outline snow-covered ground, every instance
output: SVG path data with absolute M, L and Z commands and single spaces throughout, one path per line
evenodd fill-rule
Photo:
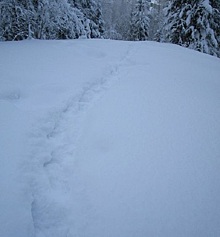
M 128 42 L 104 40 L 34 41 L 4 42 L 0 43 L 0 222 L 0 236 L 5 237 L 164 237 L 220 237 L 220 59 L 173 45 L 150 42 Z

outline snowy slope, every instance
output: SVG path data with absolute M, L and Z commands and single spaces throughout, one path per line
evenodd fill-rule
M 71 41 L 28 41 L 8 43 L 0 43 L 0 132 L 0 157 L 1 161 L 0 174 L 0 236 L 43 237 L 71 237 L 75 236 L 94 237 L 160 237 L 164 236 L 203 237 L 218 237 L 220 233 L 220 65 L 219 59 L 173 45 L 150 42 L 129 42 L 101 40 L 75 40 Z

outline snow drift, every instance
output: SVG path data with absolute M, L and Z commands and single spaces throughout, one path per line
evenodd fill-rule
M 6 237 L 16 236 L 57 237 L 71 236 L 100 237 L 143 237 L 147 236 L 154 237 L 166 236 L 201 237 L 211 236 L 216 237 L 220 235 L 220 127 L 220 63 L 219 59 L 177 46 L 152 42 L 129 42 L 101 40 L 41 41 L 29 41 L 0 43 L 0 64 L 1 68 L 0 87 L 0 156 L 1 160 L 0 177 L 0 235 Z

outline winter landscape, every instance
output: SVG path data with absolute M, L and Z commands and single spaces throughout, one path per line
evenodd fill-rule
M 177 1 L 152 1 L 151 5 L 143 0 L 134 1 L 134 6 L 146 2 L 151 15 L 143 19 L 147 26 L 136 32 L 133 24 L 129 30 L 114 24 L 116 18 L 109 20 L 106 4 L 111 3 L 113 8 L 120 10 L 124 1 L 102 1 L 100 5 L 93 1 L 89 1 L 97 7 L 102 5 L 103 17 L 103 28 L 97 28 L 98 23 L 88 18 L 89 8 L 77 8 L 79 1 L 50 1 L 55 5 L 62 2 L 65 8 L 71 2 L 76 4 L 74 9 L 77 17 L 84 17 L 73 31 L 68 31 L 68 37 L 62 39 L 54 27 L 58 22 L 50 28 L 36 28 L 29 20 L 33 15 L 24 15 L 26 20 L 10 24 L 3 13 L 0 20 L 0 99 L 0 236 L 5 237 L 205 237 L 220 237 L 220 84 L 219 31 L 215 30 L 210 22 L 207 35 L 193 32 L 190 39 L 182 44 L 186 36 L 174 34 L 168 37 L 168 19 L 158 7 L 164 6 L 167 12 L 177 6 Z M 220 8 L 211 1 L 204 0 L 199 4 L 211 14 Z M 19 1 L 7 1 L 0 0 L 1 14 Z M 164 16 L 163 23 L 152 17 L 156 11 Z M 39 6 L 38 11 L 45 9 L 49 6 L 46 0 Z M 135 10 L 128 4 L 122 19 L 131 9 Z M 183 4 L 187 9 L 188 19 L 190 23 L 189 5 Z M 184 10 L 182 10 L 180 19 L 184 19 Z M 51 16 L 43 13 L 39 18 Z M 128 39 L 127 33 L 136 37 Z M 17 18 L 22 15 L 19 7 Z M 154 36 L 161 39 L 153 41 Z M 24 5 L 29 1 L 20 1 Z M 178 38 L 179 42 L 171 41 Z

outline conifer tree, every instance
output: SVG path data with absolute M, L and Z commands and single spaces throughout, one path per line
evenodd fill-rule
M 21 40 L 29 38 L 44 39 L 71 39 L 78 38 L 82 35 L 87 38 L 100 38 L 104 32 L 104 23 L 102 19 L 102 15 L 100 5 L 94 0 L 0 0 L 0 40 Z
M 150 14 L 149 34 L 149 39 L 152 40 L 159 42 L 163 42 L 164 41 L 163 34 L 163 28 L 165 17 L 165 9 L 167 6 L 167 0 L 155 0 L 155 1 L 151 3 Z
M 217 4 L 218 0 L 172 0 L 168 7 L 167 14 L 167 19 L 165 24 L 166 36 L 167 41 L 200 51 L 212 55 L 219 56 L 219 44 L 220 46 L 219 35 L 220 24 L 219 17 L 219 4 Z
M 148 13 L 149 8 L 149 4 L 147 0 L 137 0 L 135 6 L 134 10 L 133 10 L 131 15 L 130 32 L 130 40 L 139 41 L 143 41 L 148 39 L 149 33 L 149 11 Z
M 18 4 L 17 0 L 1 0 L 0 3 L 0 40 L 21 40 L 27 38 L 28 34 L 27 16 L 27 12 L 25 10 L 22 6 Z
M 84 22 L 86 34 L 87 38 L 99 38 L 103 36 L 104 32 L 104 22 L 102 16 L 101 6 L 100 3 L 99 3 L 94 0 L 71 0 L 72 5 L 77 8 L 83 13 L 85 17 Z
M 104 37 L 109 39 L 124 40 L 129 40 L 130 38 L 130 22 L 131 12 L 133 8 L 134 1 L 137 1 L 135 0 L 100 0 L 102 6 L 103 12 L 103 18 L 105 22 L 105 33 Z

